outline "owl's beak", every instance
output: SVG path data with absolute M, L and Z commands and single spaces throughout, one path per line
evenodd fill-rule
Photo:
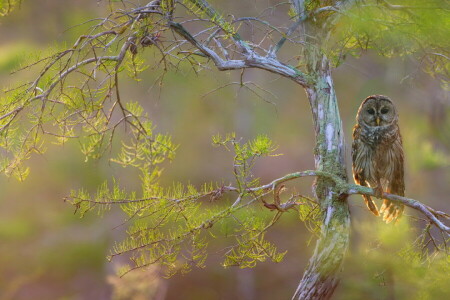
M 376 123 L 378 127 L 380 123 L 380 117 L 376 117 Z

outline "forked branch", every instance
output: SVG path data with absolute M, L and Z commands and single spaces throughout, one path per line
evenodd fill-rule
M 247 47 L 244 49 L 247 49 L 240 54 L 245 58 L 235 60 L 227 59 L 223 59 L 213 50 L 194 38 L 180 23 L 170 22 L 169 25 L 174 31 L 184 38 L 204 55 L 212 60 L 217 68 L 222 71 L 227 70 L 250 68 L 256 68 L 263 69 L 276 74 L 292 79 L 304 87 L 308 87 L 310 85 L 311 81 L 308 75 L 294 67 L 284 64 L 272 56 L 261 56 L 255 51 Z M 241 40 L 240 43 L 244 43 Z

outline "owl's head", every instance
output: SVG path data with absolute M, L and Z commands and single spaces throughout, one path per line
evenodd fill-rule
M 358 123 L 364 123 L 369 126 L 373 127 L 386 126 L 396 122 L 398 118 L 396 110 L 394 105 L 390 99 L 386 96 L 380 95 L 373 95 L 366 98 L 362 103 L 358 111 L 357 118 Z

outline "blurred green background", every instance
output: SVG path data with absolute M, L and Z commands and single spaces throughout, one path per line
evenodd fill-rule
M 30 162 L 31 174 L 24 183 L 0 175 L 0 299 L 290 299 L 312 252 L 315 240 L 300 221 L 294 211 L 284 215 L 280 223 L 268 233 L 268 238 L 278 244 L 280 250 L 289 250 L 284 261 L 278 264 L 261 263 L 253 269 L 221 268 L 220 242 L 210 254 L 206 269 L 167 279 L 161 278 L 157 267 L 135 272 L 119 280 L 114 271 L 120 261 L 107 262 L 105 258 L 114 242 L 124 237 L 123 227 L 115 227 L 123 222 L 124 216 L 117 209 L 100 217 L 92 213 L 81 219 L 63 199 L 71 190 L 83 187 L 92 191 L 106 178 L 119 177 L 123 186 L 131 190 L 139 187 L 138 177 L 128 176 L 122 168 L 108 164 L 106 159 L 86 162 L 74 141 L 61 148 L 49 144 L 46 155 L 33 157 Z M 150 71 L 144 71 L 141 83 L 130 81 L 123 85 L 122 97 L 141 103 L 153 119 L 158 131 L 172 135 L 175 143 L 180 144 L 175 160 L 165 167 L 164 183 L 169 184 L 174 181 L 190 182 L 199 185 L 206 181 L 230 181 L 232 177 L 232 155 L 211 145 L 211 135 L 218 133 L 234 132 L 245 140 L 265 133 L 278 144 L 281 156 L 260 160 L 254 173 L 266 182 L 290 172 L 313 168 L 314 133 L 306 95 L 300 87 L 287 80 L 259 70 L 245 70 L 244 80 L 254 82 L 260 97 L 248 89 L 233 85 L 211 92 L 220 86 L 240 80 L 240 72 L 218 72 L 213 69 L 197 74 L 189 70 L 168 73 L 162 87 L 152 87 L 157 76 Z M 450 99 L 436 81 L 421 72 L 417 63 L 408 59 L 386 59 L 369 52 L 358 59 L 350 58 L 333 73 L 347 141 L 347 158 L 350 163 L 351 133 L 357 108 L 365 97 L 372 94 L 385 94 L 392 98 L 398 107 L 406 157 L 406 194 L 439 210 L 450 211 Z M 398 226 L 386 225 L 367 212 L 360 196 L 351 196 L 350 201 L 353 219 L 352 243 L 335 299 L 395 299 L 443 299 L 450 296 L 446 265 L 435 265 L 430 272 L 423 263 L 402 256 L 396 252 L 416 238 L 415 233 L 406 223 L 421 226 L 421 221 L 409 216 Z M 21 8 L 0 20 L 0 80 L 2 89 L 32 78 L 34 72 L 27 70 L 9 75 L 35 52 L 43 51 L 54 44 L 73 43 L 83 28 L 72 27 L 89 19 L 104 15 L 107 9 L 105 1 L 73 0 L 23 1 Z M 298 192 L 310 195 L 312 179 L 303 179 L 290 185 Z M 407 209 L 407 215 L 416 215 Z

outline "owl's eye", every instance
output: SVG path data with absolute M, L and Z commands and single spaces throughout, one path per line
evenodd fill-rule
M 380 114 L 386 114 L 389 110 L 390 109 L 383 107 L 385 108 L 382 108 L 380 112 L 382 113 Z
M 376 111 L 372 108 L 368 109 L 367 112 L 371 115 L 373 115 L 375 112 Z

